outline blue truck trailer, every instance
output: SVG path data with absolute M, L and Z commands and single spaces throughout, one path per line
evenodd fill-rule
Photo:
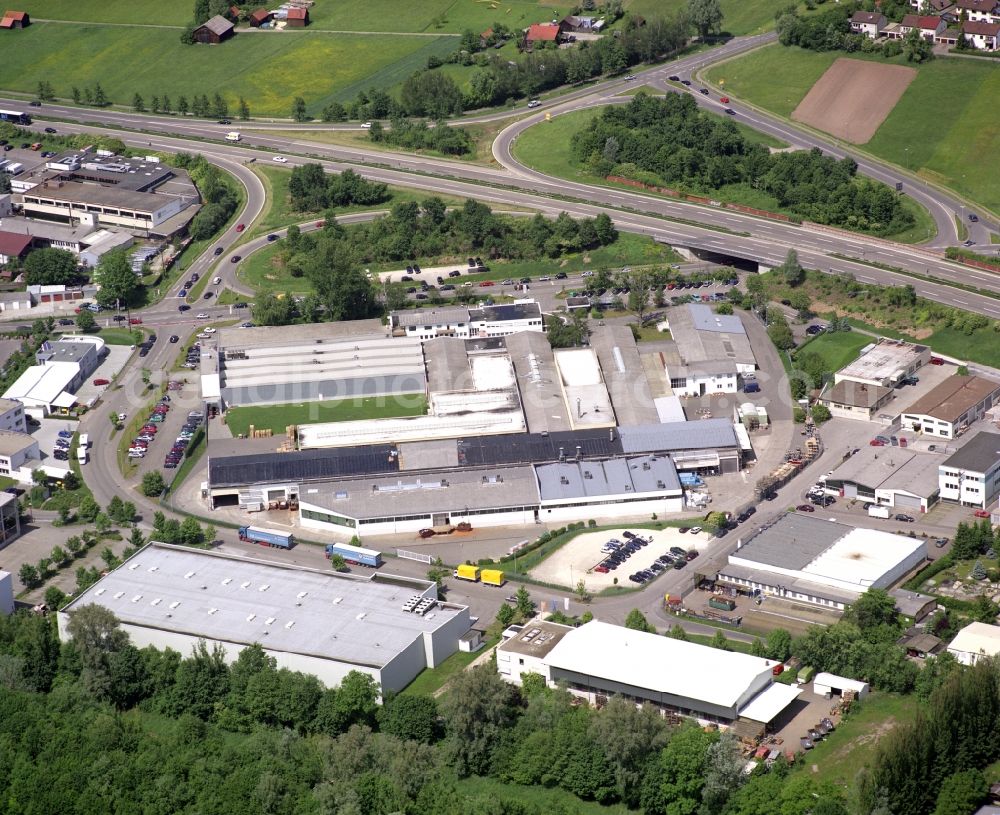
M 294 544 L 293 534 L 269 530 L 253 526 L 239 527 L 239 536 L 240 540 L 274 548 L 291 549 Z
M 328 560 L 334 555 L 339 555 L 349 564 L 377 567 L 381 566 L 383 562 L 380 552 L 347 544 L 328 544 L 325 548 L 325 555 Z

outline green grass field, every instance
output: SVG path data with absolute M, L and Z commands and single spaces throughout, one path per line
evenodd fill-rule
M 872 341 L 870 336 L 853 332 L 823 333 L 799 348 L 799 352 L 807 351 L 815 353 L 822 357 L 827 371 L 835 372 L 856 358 L 860 349 Z
M 811 766 L 817 767 L 813 777 L 817 782 L 830 782 L 841 788 L 851 786 L 860 770 L 869 764 L 873 757 L 878 739 L 897 724 L 913 720 L 919 703 L 912 697 L 876 692 L 872 692 L 855 713 L 850 714 L 827 739 L 820 742 L 808 755 L 800 771 L 810 771 Z
M 286 426 L 293 424 L 308 424 L 424 415 L 427 411 L 427 403 L 423 394 L 406 394 L 398 396 L 375 397 L 347 400 L 330 400 L 295 404 L 237 407 L 231 409 L 226 413 L 227 424 L 233 434 L 247 434 L 251 424 L 257 429 L 270 428 L 275 435 L 284 435 Z
M 129 2 L 117 2 L 106 0 L 34 0 L 22 7 L 30 13 L 33 22 L 40 19 L 172 26 L 186 26 L 192 18 L 193 3 L 179 2 L 164 3 L 159 0 L 133 0 Z
M 982 155 L 995 155 L 1000 148 L 1000 133 L 992 103 L 1000 93 L 1000 65 L 993 61 L 955 58 L 939 58 L 918 67 L 918 75 L 864 149 L 878 157 L 901 166 L 933 182 L 947 186 L 995 211 L 1000 211 L 1000 169 L 995 162 L 982 162 Z M 708 75 L 713 82 L 725 81 L 724 88 L 762 107 L 788 117 L 822 73 L 843 53 L 819 53 L 773 45 L 709 70 Z
M 332 35 L 309 31 L 271 36 L 244 34 L 216 47 L 182 45 L 175 29 L 37 23 L 22 31 L 4 34 L 3 58 L 0 62 L 0 88 L 32 94 L 40 80 L 51 82 L 57 97 L 69 98 L 72 86 L 83 87 L 100 82 L 111 102 L 128 105 L 137 91 L 148 100 L 154 95 L 169 95 L 174 103 L 182 95 L 223 93 L 233 107 L 241 94 L 247 99 L 254 115 L 288 116 L 292 97 L 302 95 L 315 113 L 331 100 L 352 100 L 361 89 L 392 85 L 424 66 L 429 55 L 443 56 L 455 49 L 455 37 L 394 37 L 390 48 L 380 35 Z

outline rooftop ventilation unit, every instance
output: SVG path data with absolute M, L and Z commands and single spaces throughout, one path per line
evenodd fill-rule
M 134 563 L 129 565 L 129 567 L 128 567 L 130 571 L 134 571 L 139 567 L 139 563 Z
M 148 569 L 148 572 L 153 573 L 157 572 L 159 567 L 155 565 Z
M 124 595 L 124 591 L 120 591 L 116 593 L 115 592 L 114 599 L 119 599 Z
M 170 603 L 169 607 L 172 609 L 176 609 L 179 605 L 179 601 L 174 601 Z
M 162 602 L 162 598 L 155 598 L 151 603 L 152 606 L 157 606 Z
M 249 587 L 251 585 L 251 581 L 245 581 L 241 583 L 241 588 L 245 589 Z
M 294 626 L 295 622 L 294 621 L 290 621 L 285 624 L 284 628 L 286 629 L 290 629 Z
M 194 571 L 189 571 L 184 575 L 184 579 L 189 579 L 195 575 L 197 573 Z
M 136 603 L 143 598 L 141 594 L 138 594 L 131 598 L 131 603 Z
M 251 613 L 246 617 L 246 621 L 248 622 L 252 622 L 256 617 L 256 613 Z
M 208 610 L 208 615 L 213 615 L 217 613 L 218 609 L 213 607 Z
M 262 584 L 258 589 L 259 592 L 264 592 L 268 590 L 269 588 L 269 584 Z
M 100 588 L 95 592 L 96 596 L 100 596 L 105 593 L 106 589 L 102 588 Z
M 270 617 L 265 620 L 265 625 L 270 625 L 274 623 L 276 618 L 272 617 Z
M 221 585 L 228 585 L 232 582 L 232 578 L 227 577 L 221 581 Z
M 356 617 L 357 620 L 362 620 L 367 616 L 365 612 L 360 612 Z
M 297 599 L 302 599 L 307 596 L 308 592 L 306 591 L 302 591 L 297 594 Z

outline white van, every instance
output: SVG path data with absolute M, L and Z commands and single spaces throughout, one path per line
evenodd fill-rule
M 240 132 L 232 131 L 226 134 L 225 139 L 230 142 L 240 142 L 241 138 Z

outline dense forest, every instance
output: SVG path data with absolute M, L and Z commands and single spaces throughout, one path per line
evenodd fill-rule
M 749 142 L 732 122 L 699 111 L 695 99 L 687 95 L 668 94 L 664 99 L 639 94 L 628 105 L 608 107 L 583 130 L 571 137 L 574 158 L 602 177 L 612 173 L 705 194 L 730 185 L 745 185 L 773 197 L 781 208 L 803 219 L 884 235 L 897 233 L 913 225 L 913 216 L 906 211 L 895 192 L 883 184 L 857 176 L 857 164 L 850 158 L 839 160 L 823 155 L 819 149 L 771 154 L 766 146 Z
M 541 787 L 560 788 L 587 802 L 622 803 L 647 815 L 966 815 L 986 795 L 982 769 L 1000 756 L 1000 673 L 992 661 L 942 674 L 912 723 L 899 726 L 884 739 L 850 795 L 781 760 L 747 774 L 742 750 L 732 736 L 688 723 L 672 726 L 655 711 L 616 697 L 600 710 L 577 704 L 566 690 L 547 688 L 541 678 L 528 676 L 522 689 L 503 682 L 492 663 L 457 675 L 440 698 L 403 693 L 379 701 L 379 689 L 369 676 L 352 671 L 338 688 L 326 689 L 312 676 L 279 668 L 259 646 L 247 647 L 232 666 L 202 644 L 190 655 L 133 646 L 110 611 L 91 606 L 75 611 L 68 624 L 73 640 L 60 645 L 53 618 L 22 612 L 0 620 L 0 815 L 104 815 L 108 813 L 319 815 L 571 815 L 580 810 L 577 802 L 541 806 L 519 793 Z M 884 618 L 884 596 L 851 612 L 851 623 L 866 631 L 896 624 Z M 462 780 L 482 776 L 498 780 L 510 794 L 483 793 Z

